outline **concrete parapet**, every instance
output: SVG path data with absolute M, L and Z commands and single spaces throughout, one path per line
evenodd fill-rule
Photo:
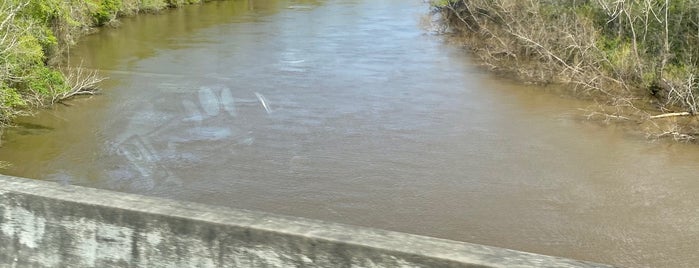
M 0 267 L 612 267 L 604 265 L 480 245 L 408 234 L 230 208 L 155 198 L 75 186 L 64 186 L 54 183 L 0 175 Z

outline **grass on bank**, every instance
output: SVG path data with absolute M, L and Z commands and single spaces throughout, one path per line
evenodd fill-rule
M 596 112 L 610 118 L 643 121 L 664 120 L 678 116 L 695 116 L 699 110 L 699 0 L 553 0 L 531 1 L 507 0 L 436 0 L 431 3 L 450 29 L 465 37 L 467 43 L 486 64 L 499 71 L 517 74 L 522 80 L 538 83 L 562 82 L 571 84 L 579 92 L 586 93 L 597 101 L 604 103 L 602 111 Z M 687 139 L 699 138 L 699 124 L 694 120 L 687 119 L 672 126 L 672 132 L 659 129 L 657 135 L 667 135 Z
M 2 0 L 0 4 L 0 127 L 9 124 L 14 117 L 30 112 L 32 108 L 44 106 L 81 94 L 91 94 L 101 80 L 96 73 L 77 68 L 59 68 L 68 47 L 76 42 L 77 38 L 88 33 L 95 27 L 112 24 L 121 16 L 130 15 L 140 12 L 154 12 L 165 8 L 201 2 L 203 0 Z

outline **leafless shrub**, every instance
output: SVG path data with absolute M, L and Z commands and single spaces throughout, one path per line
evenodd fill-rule
M 673 1 L 665 0 L 588 0 L 556 1 L 478 0 L 444 0 L 436 4 L 446 22 L 451 28 L 460 29 L 459 34 L 467 37 L 468 44 L 488 67 L 498 70 L 516 74 L 524 81 L 543 84 L 553 82 L 571 84 L 576 91 L 591 97 L 600 107 L 587 113 L 590 117 L 605 120 L 652 120 L 669 117 L 695 115 L 699 112 L 699 72 L 699 49 L 695 48 L 699 38 L 699 2 L 692 0 Z M 649 98 L 655 98 L 654 105 L 647 105 Z
M 558 16 L 542 13 L 541 1 L 481 0 L 450 1 L 445 7 L 450 15 L 444 15 L 454 23 L 458 22 L 467 28 L 466 34 L 474 35 L 481 39 L 474 48 L 484 61 L 516 73 L 526 80 L 538 83 L 561 82 L 581 84 L 585 90 L 595 90 L 609 95 L 606 89 L 610 84 L 620 84 L 618 80 L 607 76 L 600 72 L 600 66 L 604 64 L 595 43 L 597 32 L 586 18 L 572 14 L 562 14 Z
M 81 66 L 70 68 L 63 68 L 61 69 L 67 88 L 65 91 L 54 94 L 51 103 L 56 103 L 80 95 L 94 95 L 98 90 L 98 84 L 108 78 L 100 76 L 96 70 L 89 70 Z

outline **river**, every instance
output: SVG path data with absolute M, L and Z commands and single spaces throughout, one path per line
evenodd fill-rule
M 465 51 L 422 27 L 429 6 L 418 0 L 330 0 L 326 1 L 242 0 L 211 3 L 123 19 L 120 26 L 85 37 L 72 49 L 71 64 L 99 70 L 108 77 L 99 96 L 77 99 L 19 120 L 17 128 L 5 131 L 0 159 L 14 164 L 3 173 L 76 185 L 304 217 L 379 228 L 632 267 L 691 267 L 699 262 L 699 147 L 691 145 L 646 141 L 621 129 L 580 120 L 588 103 L 533 86 L 523 86 L 481 70 Z

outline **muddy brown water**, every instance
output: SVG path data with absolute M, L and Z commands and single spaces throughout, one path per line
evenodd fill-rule
M 18 127 L 5 132 L 0 159 L 14 163 L 6 174 L 147 195 L 320 219 L 633 267 L 694 267 L 699 261 L 699 147 L 649 141 L 629 136 L 611 126 L 602 127 L 579 120 L 580 108 L 589 104 L 534 87 L 520 86 L 482 72 L 461 49 L 424 30 L 419 23 L 429 8 L 420 0 L 257 1 L 218 2 L 124 19 L 120 27 L 83 38 L 73 50 L 71 61 L 101 71 L 112 79 L 104 83 L 103 95 L 75 100 L 21 120 Z

